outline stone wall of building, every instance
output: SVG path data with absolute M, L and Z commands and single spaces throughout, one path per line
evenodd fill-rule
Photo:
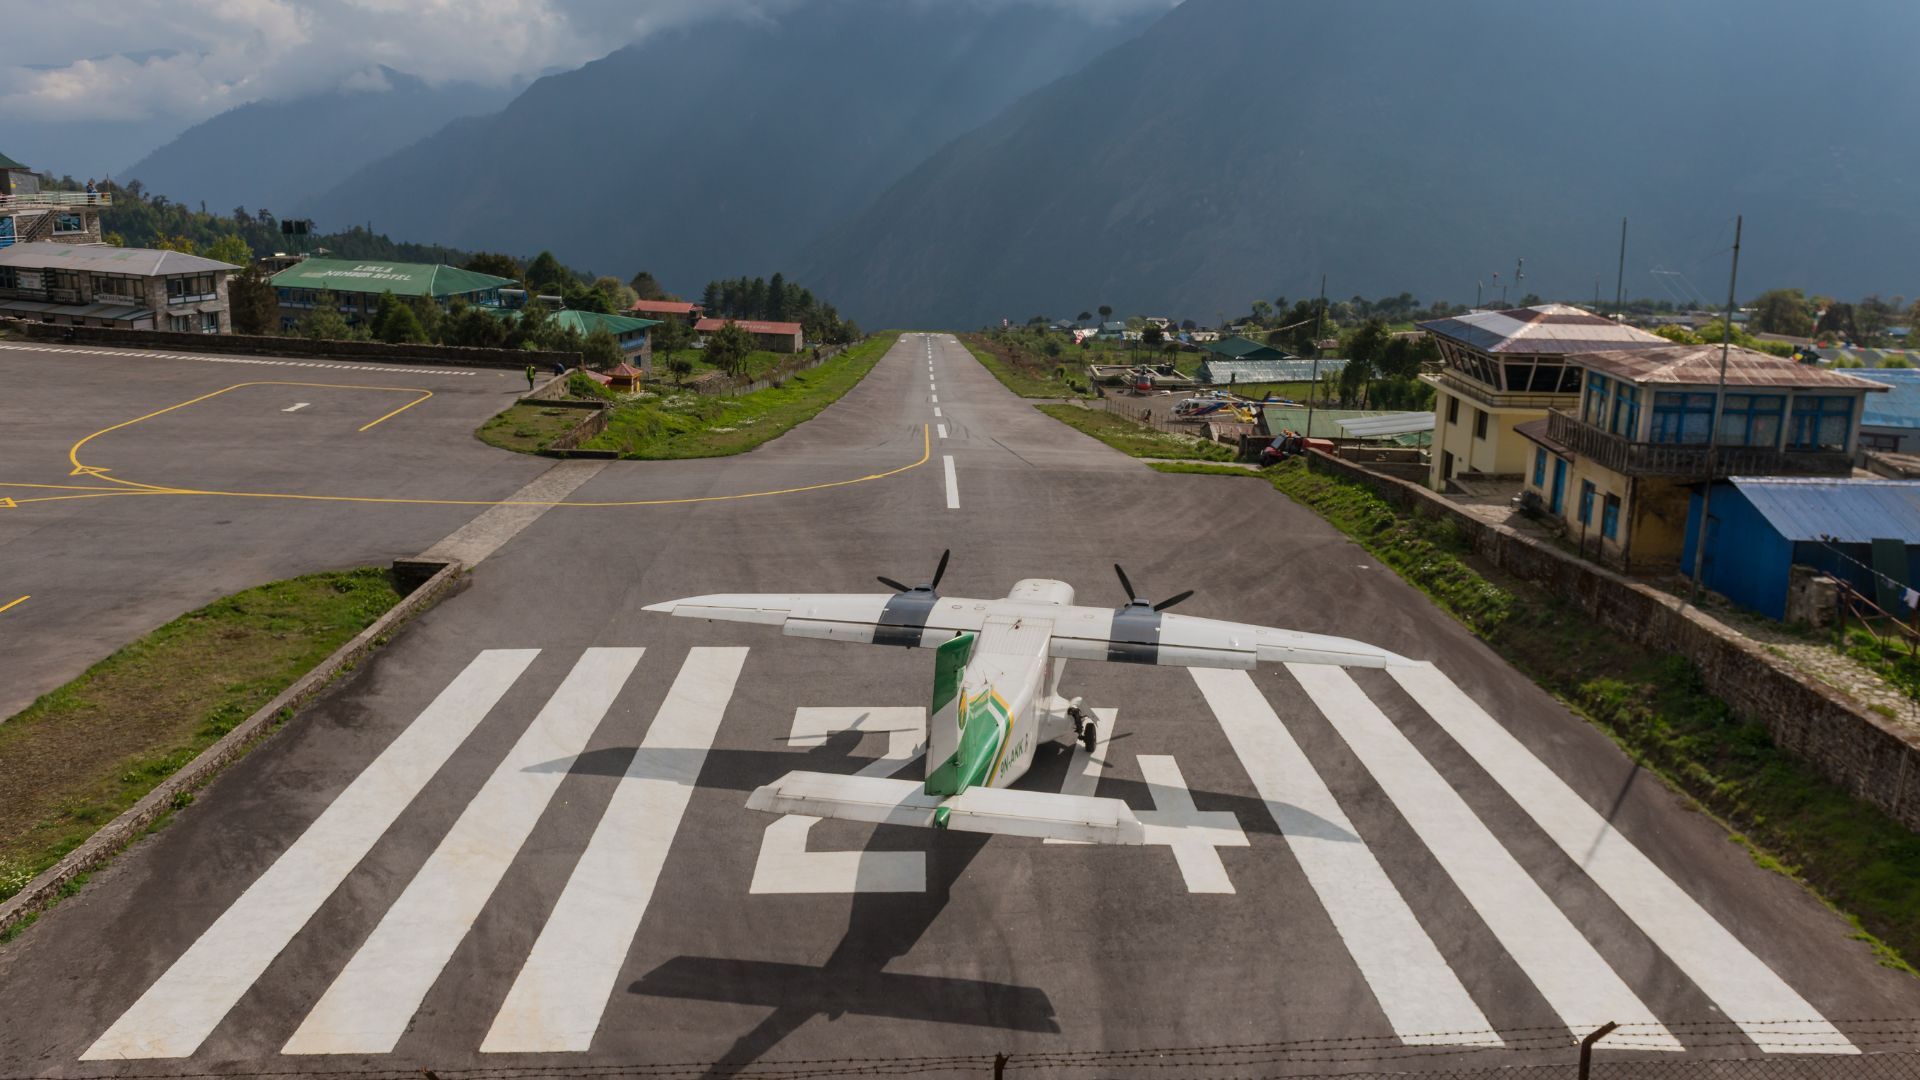
M 1822 775 L 1916 831 L 1920 831 L 1920 736 L 1887 720 L 1774 657 L 1742 635 L 1692 606 L 1681 607 L 1674 597 L 1628 579 L 1508 528 L 1477 518 L 1422 487 L 1379 474 L 1317 451 L 1309 455 L 1309 468 L 1360 482 L 1403 511 L 1453 522 L 1481 557 L 1508 573 L 1549 590 L 1574 603 L 1603 624 L 1653 650 L 1684 656 L 1697 668 L 1705 688 L 1745 720 L 1765 725 L 1776 743 L 1812 764 Z
M 540 370 L 551 370 L 556 363 L 569 367 L 579 367 L 583 358 L 575 352 L 545 352 L 424 345 L 400 345 L 368 341 L 318 341 L 292 337 L 186 333 L 52 325 L 22 320 L 0 319 L 0 329 L 32 340 L 129 348 L 324 359 L 345 359 L 380 362 L 522 369 L 531 364 Z

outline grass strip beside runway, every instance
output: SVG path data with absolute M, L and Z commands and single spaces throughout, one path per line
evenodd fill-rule
M 1231 461 L 1236 455 L 1228 447 L 1196 438 L 1162 433 L 1108 412 L 1066 404 L 1036 405 L 1042 412 L 1130 456 L 1153 459 L 1200 459 Z
M 617 451 L 625 459 L 660 460 L 725 456 L 747 452 L 812 418 L 857 385 L 898 340 L 897 331 L 872 336 L 814 368 L 794 374 L 783 385 L 736 396 L 704 395 L 668 390 L 660 397 L 619 405 L 610 416 L 606 430 L 583 445 L 589 449 Z
M 961 342 L 982 366 L 1012 392 L 1021 397 L 1051 399 L 1078 396 L 1084 391 L 1083 381 L 1066 376 L 1066 372 L 1079 370 L 1089 362 L 1090 354 L 1077 355 L 1064 351 L 1057 357 L 1034 357 L 1011 344 L 999 343 L 987 335 L 969 333 L 958 336 Z
M 1264 472 L 1278 490 L 1314 510 L 1483 638 L 1509 662 L 1605 730 L 1637 762 L 1726 822 L 1760 865 L 1794 877 L 1851 920 L 1885 965 L 1914 972 L 1909 960 L 1920 959 L 1920 836 L 1818 775 L 1811 765 L 1774 744 L 1764 726 L 1742 721 L 1702 687 L 1692 666 L 1683 658 L 1654 652 L 1603 627 L 1572 604 L 1536 586 L 1473 562 L 1466 538 L 1451 522 L 1404 514 L 1361 484 L 1312 471 L 1300 458 Z
M 362 569 L 310 575 L 247 590 L 180 617 L 110 655 L 74 680 L 47 694 L 0 727 L 0 900 L 12 895 L 375 621 L 401 599 L 384 569 Z

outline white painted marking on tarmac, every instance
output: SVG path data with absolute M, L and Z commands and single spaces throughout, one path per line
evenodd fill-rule
M 539 650 L 491 650 L 480 653 L 374 761 L 367 766 L 305 831 L 81 1057 L 84 1061 L 132 1058 L 180 1058 L 192 1055 L 228 1012 L 533 661 Z
M 771 823 L 765 831 L 749 892 L 755 894 L 919 893 L 926 891 L 924 852 L 880 851 L 807 851 L 807 836 L 819 818 L 790 814 Z M 790 745 L 797 747 L 823 747 L 830 733 L 853 731 L 888 733 L 888 748 L 884 756 L 859 769 L 857 776 L 891 777 L 926 751 L 926 710 L 912 707 L 856 708 L 804 708 L 796 710 Z
M 936 418 L 942 417 L 942 412 L 939 407 L 935 407 L 933 411 Z
M 960 507 L 954 458 L 950 455 L 944 455 L 944 467 L 947 501 L 947 508 L 956 510 Z
M 1859 1053 L 1848 1039 L 1509 732 L 1431 664 L 1391 669 L 1389 673 L 1444 730 L 1455 739 L 1697 986 L 1764 1051 L 1776 1053 Z M 1742 1022 L 1778 1019 L 1782 1025 Z
M 281 1050 L 287 1055 L 389 1053 L 411 1024 L 413 1016 L 568 773 L 568 764 L 581 752 L 643 655 L 640 648 L 593 648 L 586 651 L 363 944 Z
M 688 655 L 560 897 L 481 1045 L 481 1052 L 584 1052 L 588 1049 L 650 900 L 747 655 L 747 648 L 693 648 Z
M 311 404 L 306 402 L 301 402 L 282 410 L 283 412 L 290 413 L 295 412 L 307 407 Z
M 1195 669 L 1190 671 L 1340 937 L 1397 1035 L 1405 1042 L 1424 1045 L 1503 1045 L 1478 1008 L 1285 726 L 1245 670 Z
M 1610 1020 L 1639 1027 L 1634 1049 L 1680 1051 L 1682 1047 L 1464 801 L 1454 788 L 1341 668 L 1291 663 L 1286 666 L 1331 725 L 1340 734 L 1501 943 L 1571 1031 L 1582 1034 Z
M 938 399 L 937 395 L 931 395 L 931 403 L 937 404 L 939 399 Z
M 1083 745 L 1075 742 L 1067 775 L 1063 781 L 1062 794 L 1089 797 L 1096 796 L 1099 779 L 1105 768 L 1108 742 L 1104 738 L 1097 744 L 1102 748 L 1099 756 L 1088 752 Z M 1110 739 L 1115 729 L 1117 709 L 1097 709 L 1093 710 L 1101 731 Z M 1089 846 L 1090 842 L 1052 838 L 1046 838 L 1043 842 L 1050 845 L 1055 844 Z
M 938 437 L 943 440 L 948 438 L 947 427 L 943 424 L 938 424 L 937 429 Z
M 1137 759 L 1156 810 L 1135 812 L 1145 827 L 1146 843 L 1169 845 L 1190 893 L 1232 894 L 1236 892 L 1216 848 L 1227 846 L 1244 847 L 1249 843 L 1234 814 L 1223 811 L 1198 811 L 1174 757 L 1159 755 L 1140 755 Z

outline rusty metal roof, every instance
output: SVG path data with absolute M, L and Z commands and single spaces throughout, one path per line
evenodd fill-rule
M 1716 386 L 1720 377 L 1721 345 L 1670 345 L 1663 348 L 1592 353 L 1581 356 L 1575 364 L 1631 383 L 1703 386 Z M 1739 348 L 1732 348 L 1727 357 L 1726 384 L 1733 386 L 1885 392 L 1888 386 L 1833 370 Z
M 1480 351 L 1494 354 L 1563 355 L 1664 345 L 1666 339 L 1569 305 L 1548 304 L 1535 307 L 1495 311 L 1476 311 L 1462 316 L 1419 323 L 1421 329 Z

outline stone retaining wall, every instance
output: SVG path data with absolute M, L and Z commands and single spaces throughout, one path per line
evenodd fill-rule
M 1317 451 L 1308 455 L 1309 468 L 1361 483 L 1404 512 L 1453 522 L 1479 555 L 1503 570 L 1570 600 L 1599 621 L 1649 649 L 1684 656 L 1697 668 L 1705 688 L 1743 719 L 1765 725 L 1776 743 L 1807 760 L 1824 776 L 1913 829 L 1920 832 L 1920 738 L 1784 663 L 1713 617 L 1670 596 L 1508 528 L 1477 518 L 1423 487 L 1385 476 Z
M 521 371 L 530 363 L 540 370 L 549 370 L 557 363 L 570 367 L 579 367 L 583 357 L 576 352 L 542 352 L 427 345 L 400 345 L 369 341 L 325 341 L 266 335 L 206 334 L 55 325 L 16 319 L 0 319 L 0 329 L 28 340 L 137 349 L 415 364 L 428 363 L 443 366 L 505 368 Z

